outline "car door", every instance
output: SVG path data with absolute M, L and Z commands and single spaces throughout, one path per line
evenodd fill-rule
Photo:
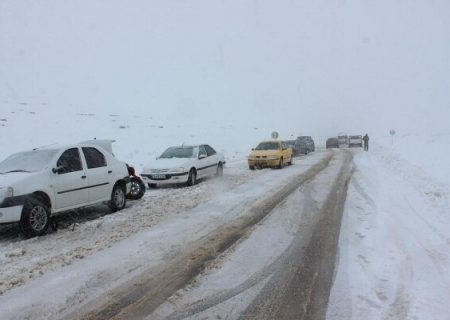
M 209 161 L 207 153 L 204 145 L 200 145 L 199 148 L 198 158 L 197 173 L 197 177 L 201 178 L 207 176 L 210 169 L 208 166 L 209 166 Z
M 208 175 L 214 175 L 217 173 L 218 157 L 217 153 L 211 146 L 207 145 L 205 145 L 205 149 L 207 153 L 208 159 L 208 163 L 207 161 L 208 167 Z
M 289 150 L 289 148 L 285 143 L 281 143 L 281 147 L 282 155 L 284 163 L 290 162 L 291 160 L 291 154 Z
M 81 160 L 79 148 L 71 148 L 64 151 L 57 160 L 55 164 L 56 172 L 52 178 L 52 184 L 54 191 L 55 202 L 54 207 L 57 210 L 85 204 L 88 202 L 88 194 L 86 174 Z
M 101 200 L 109 199 L 111 194 L 112 186 L 112 181 L 110 181 L 113 175 L 113 170 L 108 166 L 107 161 L 105 155 L 101 151 L 94 147 L 82 147 L 82 151 L 86 164 L 86 173 L 88 185 L 89 202 L 93 202 Z

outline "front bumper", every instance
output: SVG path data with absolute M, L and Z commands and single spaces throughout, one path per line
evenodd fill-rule
M 187 171 L 183 173 L 175 173 L 153 174 L 141 174 L 144 183 L 149 184 L 167 185 L 172 184 L 178 184 L 187 183 L 189 175 Z
M 248 165 L 251 167 L 275 167 L 279 165 L 280 161 L 280 159 L 269 159 L 263 158 L 261 159 L 248 159 Z
M 0 224 L 7 223 L 17 222 L 20 221 L 23 205 L 16 205 L 18 206 L 4 207 L 0 207 Z

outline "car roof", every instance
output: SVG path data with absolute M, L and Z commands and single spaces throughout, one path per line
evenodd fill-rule
M 201 145 L 206 145 L 204 144 L 191 144 L 187 145 L 179 145 L 167 147 L 170 148 L 188 148 L 199 147 Z
M 99 147 L 111 153 L 112 153 L 112 143 L 116 141 L 114 140 L 104 139 L 100 140 L 94 139 L 93 140 L 89 140 L 77 143 L 69 144 L 53 144 L 45 146 L 37 147 L 26 151 L 37 150 L 56 150 L 67 149 L 86 146 L 84 147 Z

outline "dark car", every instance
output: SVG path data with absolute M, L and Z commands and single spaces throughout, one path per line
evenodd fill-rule
M 314 141 L 311 136 L 300 136 L 296 139 L 294 147 L 294 154 L 298 155 L 299 154 L 307 154 L 315 151 L 315 146 Z
M 296 140 L 284 140 L 283 142 L 286 146 L 291 148 L 293 153 L 293 156 L 298 156 L 300 153 L 298 148 L 296 148 Z
M 326 147 L 327 149 L 332 148 L 339 148 L 339 143 L 338 138 L 332 137 L 334 138 L 328 138 L 326 142 Z
M 338 143 L 339 147 L 347 147 L 348 145 L 348 136 L 346 135 L 340 135 L 336 138 L 338 138 Z

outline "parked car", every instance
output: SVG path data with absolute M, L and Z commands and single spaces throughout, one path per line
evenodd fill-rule
M 285 164 L 291 165 L 293 162 L 293 154 L 292 149 L 283 143 L 283 141 L 264 141 L 259 143 L 257 147 L 252 150 L 248 158 L 248 164 L 250 169 L 253 170 L 256 168 L 271 167 L 283 168 Z
M 326 142 L 326 147 L 327 149 L 332 148 L 339 148 L 339 143 L 338 138 L 334 137 L 330 138 L 328 138 Z
M 315 151 L 315 145 L 314 141 L 311 136 L 299 136 L 296 140 L 294 148 L 294 153 L 295 155 L 302 154 L 307 154 Z
M 222 176 L 224 167 L 226 162 L 223 154 L 217 152 L 210 146 L 206 144 L 201 145 L 179 146 L 170 147 L 163 152 L 156 160 L 145 166 L 141 175 L 145 183 L 152 188 L 157 187 L 157 185 L 178 184 L 186 184 L 189 186 L 195 185 L 198 179 L 210 176 Z
M 362 147 L 363 145 L 362 135 L 353 135 L 349 137 L 349 144 L 348 142 L 349 147 Z
M 338 137 L 338 141 L 339 147 L 347 147 L 348 145 L 348 136 L 346 135 L 339 135 Z
M 285 147 L 291 148 L 292 152 L 292 155 L 295 156 L 298 154 L 298 150 L 295 149 L 295 144 L 296 140 L 285 140 L 281 142 L 285 145 Z
M 126 202 L 126 197 L 130 189 L 130 180 L 126 163 L 116 159 L 112 153 L 112 140 L 92 140 L 76 144 L 58 147 L 39 148 L 14 154 L 0 163 L 0 223 L 19 223 L 21 231 L 28 237 L 43 235 L 49 227 L 51 216 L 56 213 L 99 203 L 107 202 L 112 211 L 124 209 Z

